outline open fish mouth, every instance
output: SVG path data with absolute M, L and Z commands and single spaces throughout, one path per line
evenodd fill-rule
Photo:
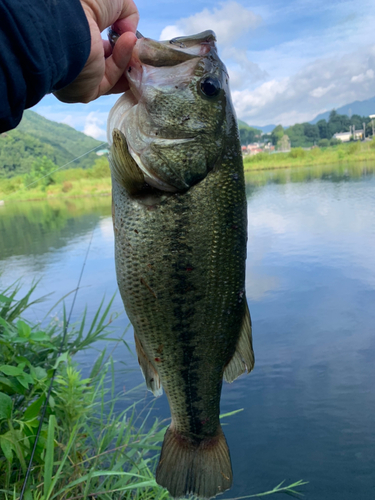
M 179 37 L 166 41 L 157 41 L 143 37 L 138 39 L 134 48 L 132 57 L 126 70 L 126 76 L 129 82 L 130 89 L 123 94 L 113 107 L 109 115 L 107 125 L 107 137 L 110 147 L 113 142 L 113 133 L 116 129 L 123 133 L 126 139 L 129 153 L 143 172 L 146 184 L 163 191 L 172 192 L 189 188 L 190 183 L 183 178 L 171 183 L 160 174 L 160 169 L 155 168 L 151 162 L 145 161 L 145 152 L 150 150 L 165 151 L 168 147 L 179 148 L 186 148 L 188 144 L 196 140 L 197 134 L 204 133 L 205 125 L 203 120 L 190 121 L 189 127 L 170 127 L 167 131 L 164 125 L 166 120 L 162 109 L 156 111 L 154 103 L 177 91 L 184 91 L 190 84 L 202 59 L 209 54 L 212 49 L 216 50 L 215 43 L 216 39 L 213 31 L 209 30 L 195 35 Z M 182 117 L 181 121 L 191 119 L 186 112 L 186 117 Z M 115 36 L 111 33 L 112 41 L 115 44 Z M 187 108 L 191 103 L 187 99 Z

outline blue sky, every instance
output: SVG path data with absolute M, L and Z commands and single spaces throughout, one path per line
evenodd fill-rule
M 375 96 L 375 13 L 373 0 L 354 1 L 300 0 L 216 1 L 138 0 L 137 5 L 140 12 L 139 30 L 145 36 L 157 39 L 166 39 L 178 35 L 196 33 L 210 28 L 216 32 L 220 55 L 229 70 L 233 100 L 238 117 L 251 125 L 265 125 L 269 123 L 288 125 L 313 119 L 317 114 L 356 100 L 363 100 Z M 70 105 L 61 103 L 52 96 L 46 96 L 33 110 L 50 119 L 66 123 L 104 141 L 107 115 L 118 96 L 107 96 L 87 105 L 81 104 Z

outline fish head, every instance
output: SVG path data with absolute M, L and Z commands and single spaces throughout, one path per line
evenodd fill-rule
M 160 42 L 147 38 L 137 40 L 126 74 L 130 88 L 117 102 L 111 110 L 108 120 L 108 140 L 111 144 L 115 132 L 120 131 L 126 139 L 128 151 L 144 175 L 145 182 L 155 188 L 168 192 L 184 191 L 204 178 L 215 166 L 222 153 L 228 126 L 228 116 L 235 116 L 230 98 L 227 70 L 218 55 L 215 43 L 215 35 L 211 30 L 199 34 Z

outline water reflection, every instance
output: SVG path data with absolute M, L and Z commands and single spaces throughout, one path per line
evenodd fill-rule
M 234 467 L 234 488 L 222 497 L 227 498 L 263 491 L 285 479 L 291 481 L 303 478 L 309 481 L 306 497 L 312 500 L 367 500 L 374 496 L 375 478 L 375 393 L 373 381 L 375 377 L 375 175 L 375 165 L 310 168 L 255 172 L 247 176 L 249 234 L 246 289 L 253 321 L 256 364 L 254 373 L 223 387 L 222 412 L 243 408 L 243 412 L 232 417 L 225 428 Z M 85 303 L 93 313 L 105 291 L 108 296 L 116 290 L 110 198 L 75 200 L 70 202 L 22 204 L 0 207 L 0 273 L 3 286 L 21 276 L 27 285 L 34 277 L 42 277 L 40 294 L 57 290 L 52 302 L 74 289 L 92 231 L 94 236 L 75 315 L 82 313 Z M 118 367 L 124 361 L 132 371 L 131 376 L 118 375 L 115 388 L 121 392 L 142 382 L 136 359 L 123 348 L 115 353 Z M 155 410 L 162 419 L 170 414 L 164 396 L 156 401 Z M 78 357 L 82 368 L 89 367 L 96 355 L 92 353 Z M 128 323 L 124 314 L 115 325 L 119 333 Z M 37 318 L 50 307 L 48 302 L 33 313 Z M 122 310 L 121 300 L 117 295 L 115 309 Z
M 109 197 L 98 198 L 92 198 L 38 202 L 18 202 L 8 203 L 1 207 L 0 214 L 0 259 L 4 260 L 9 257 L 21 255 L 41 255 L 52 248 L 58 249 L 64 247 L 67 243 L 91 229 L 97 224 L 100 217 L 109 216 L 111 212 Z

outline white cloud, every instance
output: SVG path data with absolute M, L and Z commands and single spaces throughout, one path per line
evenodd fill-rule
M 76 125 L 76 118 L 72 115 L 71 114 L 66 116 L 59 122 L 70 126 L 74 128 Z
M 317 97 L 317 98 L 321 97 L 334 88 L 335 88 L 335 84 L 332 84 L 326 87 L 318 87 L 310 92 L 310 95 L 313 97 Z
M 85 123 L 83 131 L 86 135 L 90 136 L 96 139 L 106 140 L 106 129 L 99 127 L 107 122 L 100 117 L 94 112 L 90 112 L 85 119 Z
M 358 75 L 356 75 L 351 78 L 351 82 L 358 83 L 362 83 L 367 80 L 372 80 L 374 77 L 374 72 L 371 68 L 364 73 L 362 73 Z
M 217 37 L 218 46 L 222 51 L 222 58 L 225 62 L 231 79 L 231 88 L 241 89 L 248 84 L 267 78 L 267 72 L 261 69 L 259 65 L 250 60 L 243 39 L 245 35 L 252 31 L 262 23 L 262 18 L 242 5 L 234 1 L 222 2 L 219 7 L 210 10 L 206 8 L 199 12 L 189 17 L 178 19 L 174 25 L 169 25 L 161 31 L 160 40 L 167 40 L 175 37 L 197 33 L 210 29 L 214 31 Z
M 178 26 L 174 25 L 170 25 L 166 27 L 165 27 L 162 32 L 159 39 L 162 40 L 170 40 L 177 37 L 185 35 L 185 31 L 184 31 L 183 27 Z
M 296 73 L 287 78 L 273 79 L 264 83 L 253 90 L 233 91 L 233 101 L 239 118 L 244 120 L 251 124 L 262 125 L 270 123 L 280 123 L 287 125 L 310 120 L 319 113 L 330 109 L 339 107 L 352 101 L 368 99 L 374 95 L 373 78 L 375 74 L 375 46 L 362 48 L 354 52 L 345 54 L 342 58 L 332 57 L 322 58 L 304 66 Z M 362 84 L 358 85 L 359 76 Z
M 170 25 L 165 28 L 160 35 L 160 39 L 164 40 L 179 36 L 202 32 L 208 29 L 212 29 L 216 33 L 219 43 L 224 46 L 232 43 L 239 39 L 240 37 L 256 27 L 260 24 L 262 20 L 260 16 L 255 14 L 244 6 L 234 1 L 230 1 L 221 3 L 219 8 L 215 8 L 211 11 L 206 8 L 202 11 L 191 16 L 178 20 L 175 25 Z

